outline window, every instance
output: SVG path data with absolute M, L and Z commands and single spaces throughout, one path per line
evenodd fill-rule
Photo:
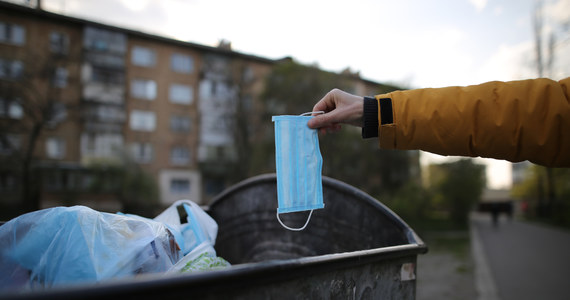
M 118 71 L 114 69 L 94 66 L 90 65 L 84 65 L 83 70 L 83 79 L 86 81 L 91 81 L 99 83 L 108 84 L 120 84 L 122 85 L 125 81 L 125 77 L 123 71 Z
M 104 105 L 100 105 L 92 109 L 87 111 L 89 115 L 93 117 L 102 122 L 108 123 L 117 122 L 124 122 L 125 116 L 123 108 L 119 106 Z
M 23 72 L 24 66 L 22 61 L 16 60 L 8 60 L 0 59 L 0 78 L 10 78 L 14 79 L 16 78 L 20 78 L 23 76 Z
M 67 116 L 67 112 L 66 107 L 63 103 L 59 102 L 54 102 L 49 106 L 50 113 L 48 116 L 48 120 L 47 125 L 52 127 L 64 121 Z
M 11 134 L 3 134 L 1 135 L 0 136 L 0 154 L 11 154 L 20 149 L 21 147 L 21 139 L 19 135 Z
M 84 61 L 92 65 L 100 67 L 105 67 L 110 68 L 116 71 L 120 71 L 124 70 L 125 66 L 125 60 L 124 56 L 112 53 L 102 52 L 104 53 L 91 51 L 92 52 L 85 52 Z
M 107 157 L 112 157 L 116 156 L 115 150 L 123 148 L 123 138 L 122 134 L 116 133 L 100 133 L 86 132 L 81 134 L 81 155 L 84 156 Z
M 16 60 L 15 61 L 11 61 L 11 63 L 9 67 L 10 77 L 13 78 L 19 78 L 23 77 L 23 75 L 24 65 L 22 61 Z
M 152 144 L 148 143 L 134 143 L 132 146 L 132 153 L 133 157 L 137 162 L 142 163 L 148 163 L 152 161 L 153 157 L 153 148 Z
M 97 28 L 88 26 L 84 30 L 84 34 L 83 43 L 86 50 L 102 52 L 111 52 L 117 54 L 122 54 L 126 53 L 126 41 L 127 39 L 125 34 Z
M 49 158 L 56 159 L 60 159 L 64 158 L 65 154 L 65 147 L 66 145 L 65 140 L 55 137 L 51 137 L 46 140 L 46 153 L 48 157 Z
M 0 42 L 16 45 L 20 46 L 25 44 L 25 28 L 19 25 L 0 22 Z
M 205 79 L 201 81 L 199 87 L 199 97 L 202 99 L 208 99 L 213 96 L 212 93 L 212 85 L 215 83 L 211 80 Z
M 200 161 L 218 161 L 222 160 L 227 161 L 234 161 L 238 159 L 237 154 L 237 149 L 230 145 L 206 145 L 199 148 L 200 154 Z
M 154 131 L 156 127 L 156 117 L 154 112 L 137 110 L 132 110 L 130 116 L 130 128 L 134 130 L 145 131 Z
M 193 69 L 193 60 L 191 56 L 182 54 L 181 54 L 176 53 L 171 55 L 171 69 L 176 72 L 181 73 L 187 74 L 192 73 Z
M 193 100 L 193 91 L 192 87 L 188 85 L 178 84 L 171 84 L 169 90 L 169 97 L 171 102 L 181 104 L 191 104 Z
M 226 83 L 221 81 L 218 81 L 210 79 L 205 79 L 200 82 L 199 91 L 200 97 L 206 99 L 215 98 L 222 99 L 228 101 L 235 97 L 236 90 Z
M 244 81 L 244 82 L 249 83 L 253 81 L 255 77 L 255 76 L 254 72 L 251 66 L 247 66 L 243 72 L 242 77 Z
M 22 105 L 17 101 L 13 100 L 12 101 L 8 100 L 0 99 L 0 117 L 8 117 L 14 119 L 20 119 L 24 116 L 22 115 L 24 114 Z
M 175 165 L 185 165 L 189 163 L 190 161 L 190 152 L 188 148 L 183 146 L 176 146 L 171 149 L 171 153 L 170 158 L 171 163 Z
M 68 70 L 62 67 L 57 67 L 55 70 L 53 81 L 53 85 L 58 88 L 63 88 L 67 86 Z
M 170 127 L 173 132 L 185 133 L 190 132 L 191 128 L 191 118 L 188 116 L 171 116 L 170 121 Z
M 132 55 L 131 60 L 133 64 L 133 65 L 145 67 L 151 67 L 155 65 L 155 53 L 153 50 L 143 47 L 138 46 L 134 46 L 132 50 Z
M 131 93 L 134 98 L 149 100 L 152 100 L 156 98 L 157 89 L 155 80 L 137 79 L 133 79 L 131 83 Z
M 69 37 L 66 35 L 62 33 L 58 32 L 51 32 L 50 37 L 50 50 L 52 53 L 61 54 L 68 54 L 69 42 Z
M 170 181 L 170 192 L 173 194 L 189 194 L 190 192 L 190 180 L 186 178 L 172 178 Z
M 23 108 L 19 102 L 13 101 L 12 101 L 9 106 L 8 111 L 8 116 L 14 119 L 20 119 L 23 117 L 24 111 L 23 113 Z
M 94 153 L 96 150 L 96 142 L 97 136 L 93 133 L 84 133 L 86 134 L 82 134 L 81 141 L 82 147 L 85 153 Z

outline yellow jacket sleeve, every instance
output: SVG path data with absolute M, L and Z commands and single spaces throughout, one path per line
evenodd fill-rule
M 570 77 L 557 82 L 547 79 L 540 79 L 506 82 L 490 82 L 475 86 L 420 89 L 394 92 L 382 95 L 377 95 L 375 99 L 392 98 L 393 123 L 379 126 L 379 146 L 385 149 L 417 149 L 444 155 L 476 156 L 508 160 L 514 162 L 527 160 L 541 165 L 559 167 L 570 167 L 570 101 L 569 97 Z M 378 117 L 381 124 L 381 113 L 379 105 Z

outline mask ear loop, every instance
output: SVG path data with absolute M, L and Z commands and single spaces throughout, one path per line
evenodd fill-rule
M 308 116 L 314 114 L 323 114 L 326 112 L 322 111 L 314 111 L 312 112 L 308 112 L 300 114 L 300 116 Z
M 301 231 L 305 229 L 309 222 L 311 218 L 313 211 L 314 210 L 311 210 L 307 220 L 305 224 L 300 228 L 293 228 L 286 226 L 280 219 L 278 211 L 276 215 L 279 222 L 283 227 L 291 231 Z

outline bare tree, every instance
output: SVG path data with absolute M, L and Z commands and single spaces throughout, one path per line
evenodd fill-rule
M 78 59 L 60 53 L 38 52 L 26 52 L 15 55 L 10 50 L 0 52 L 2 73 L 0 77 L 0 98 L 4 107 L 12 110 L 12 115 L 7 114 L 0 124 L 0 140 L 10 155 L 3 160 L 11 162 L 9 172 L 18 177 L 19 196 L 21 205 L 25 212 L 40 209 L 40 177 L 36 170 L 36 164 L 38 148 L 38 142 L 46 129 L 56 129 L 58 125 L 70 116 L 69 112 L 77 106 L 73 101 L 79 99 L 66 99 L 64 90 L 79 85 L 70 74 L 79 73 L 69 71 L 79 65 L 72 63 Z M 17 142 L 10 138 L 12 136 L 20 137 Z
M 545 8 L 543 0 L 536 0 L 533 12 L 533 25 L 535 60 L 536 70 L 539 77 L 549 76 L 550 77 L 555 76 L 554 71 L 556 59 L 556 48 L 562 45 L 565 41 L 558 42 L 556 32 L 566 34 L 569 32 L 568 27 L 570 20 L 564 20 L 559 24 L 545 17 Z M 548 215 L 552 207 L 554 207 L 556 200 L 555 190 L 556 190 L 553 168 L 546 168 L 544 175 L 536 176 L 539 181 L 538 210 L 539 215 L 544 216 Z M 549 32 L 546 31 L 546 23 L 552 24 Z M 545 187 L 541 182 L 545 182 Z

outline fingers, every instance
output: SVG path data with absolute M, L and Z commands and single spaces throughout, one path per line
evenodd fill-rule
M 309 120 L 308 126 L 313 129 L 318 128 L 324 127 L 328 127 L 335 121 L 331 119 L 331 115 L 337 107 L 335 93 L 338 93 L 337 89 L 333 89 L 324 96 L 321 100 L 317 102 L 313 108 L 312 112 L 319 111 L 324 111 L 324 114 L 314 116 L 311 120 Z
M 350 94 L 338 89 L 333 89 L 324 96 L 321 100 L 317 102 L 313 108 L 313 111 L 324 111 L 325 113 L 321 115 L 316 115 L 308 121 L 308 126 L 311 128 L 325 128 L 325 131 L 338 131 L 340 128 L 340 123 L 350 124 L 356 126 L 362 126 L 362 117 L 363 113 L 362 108 L 362 97 L 360 97 Z
M 326 109 L 326 102 L 325 104 L 324 100 L 320 100 L 320 101 L 316 103 L 312 110 L 313 112 L 318 111 L 325 111 L 325 113 L 328 112 L 324 109 Z
M 309 120 L 307 124 L 309 128 L 314 129 L 320 128 L 325 126 L 323 122 L 322 123 L 320 119 L 316 119 L 320 117 L 321 116 L 315 116 Z
M 331 92 L 327 93 L 322 99 L 315 104 L 312 111 L 323 111 L 326 113 L 334 109 L 336 106 L 334 99 L 334 95 L 331 90 Z
M 308 121 L 308 127 L 314 129 L 324 127 L 328 127 L 332 125 L 333 123 L 337 123 L 334 118 L 334 111 L 332 111 L 327 113 L 315 116 Z

